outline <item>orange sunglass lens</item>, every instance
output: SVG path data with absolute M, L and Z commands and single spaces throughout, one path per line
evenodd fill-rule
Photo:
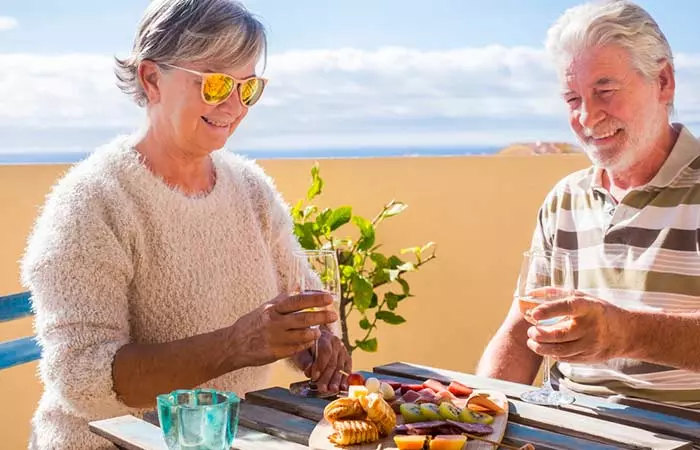
M 264 87 L 263 85 L 263 81 L 258 78 L 251 78 L 242 83 L 239 89 L 240 97 L 242 103 L 247 106 L 251 106 L 258 101 L 262 93 Z
M 212 104 L 216 104 L 226 100 L 233 90 L 234 85 L 234 81 L 230 76 L 222 74 L 212 74 L 205 77 L 202 88 L 202 92 L 205 102 Z

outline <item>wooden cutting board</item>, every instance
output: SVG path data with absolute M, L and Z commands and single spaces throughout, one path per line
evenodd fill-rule
M 392 435 L 369 444 L 356 445 L 345 447 L 337 446 L 329 441 L 328 437 L 333 433 L 333 429 L 330 423 L 323 419 L 317 424 L 309 438 L 309 448 L 319 450 L 336 450 L 340 448 L 346 448 L 350 450 L 398 450 Z M 508 419 L 508 405 L 506 397 L 503 393 L 497 391 L 485 390 L 475 390 L 473 394 L 485 393 L 489 395 L 491 400 L 503 408 L 505 412 L 495 416 L 494 421 L 491 426 L 494 430 L 492 434 L 483 437 L 496 442 L 501 442 L 506 430 Z M 468 439 L 467 444 L 463 450 L 495 450 L 496 446 L 488 443 L 472 439 Z M 466 403 L 467 399 L 457 400 L 458 406 L 463 407 Z M 397 424 L 403 423 L 401 416 L 397 415 Z

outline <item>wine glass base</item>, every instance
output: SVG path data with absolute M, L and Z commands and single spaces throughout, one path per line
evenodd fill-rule
M 290 393 L 296 396 L 302 397 L 313 398 L 330 398 L 338 396 L 340 392 L 338 391 L 319 391 L 315 383 L 307 381 L 298 382 L 290 384 L 289 389 Z
M 521 400 L 529 403 L 548 406 L 557 406 L 572 404 L 575 400 L 574 396 L 566 392 L 556 391 L 545 389 L 541 389 L 539 390 L 531 391 L 524 393 L 520 396 Z

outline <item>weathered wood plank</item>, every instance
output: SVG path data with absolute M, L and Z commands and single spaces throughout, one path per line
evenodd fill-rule
M 635 427 L 614 423 L 597 418 L 579 415 L 574 413 L 527 403 L 514 399 L 509 399 L 509 421 L 524 425 L 528 425 L 541 430 L 548 430 L 553 432 L 590 440 L 599 443 L 606 443 L 620 448 L 635 449 L 633 448 L 674 449 L 685 448 L 690 444 L 687 440 L 670 436 L 661 436 L 653 432 Z M 381 379 L 387 378 L 402 382 L 415 382 L 415 379 L 384 375 L 370 372 L 361 372 L 365 377 L 376 376 Z
M 672 415 L 660 413 L 626 405 L 609 402 L 603 399 L 585 395 L 576 394 L 576 400 L 574 404 L 562 406 L 554 410 L 570 412 L 605 420 L 613 424 L 627 425 L 700 444 L 700 422 Z M 535 387 L 499 380 L 485 378 L 453 371 L 406 363 L 393 363 L 374 368 L 374 373 L 388 375 L 392 375 L 417 380 L 423 380 L 429 378 L 434 378 L 441 381 L 458 380 L 468 385 L 483 389 L 494 389 L 503 392 L 512 399 L 518 399 L 521 393 L 535 389 Z
M 316 424 L 316 422 L 275 409 L 253 404 L 246 401 L 241 406 L 239 420 L 240 426 L 281 438 L 281 439 L 303 445 L 308 445 L 309 438 Z
M 164 440 L 160 429 L 153 425 L 134 416 L 127 415 L 108 419 L 91 422 L 89 424 L 89 429 L 94 433 L 103 437 L 118 446 L 126 450 L 169 450 Z
M 605 450 L 639 448 L 625 445 L 595 442 L 587 439 L 551 431 L 539 429 L 535 427 L 513 423 L 509 423 L 504 442 L 520 445 L 530 442 L 536 445 L 538 449 L 590 449 Z M 322 419 L 323 409 L 330 400 L 313 399 L 294 396 L 287 389 L 276 387 L 248 393 L 246 397 L 246 402 L 306 418 L 315 424 Z M 397 380 L 397 377 L 390 377 Z
M 124 450 L 168 450 L 163 438 L 160 428 L 147 421 L 139 419 L 133 416 L 123 416 L 89 423 L 90 430 L 108 440 Z M 237 450 L 298 450 L 307 449 L 307 446 L 287 441 L 271 435 L 239 426 L 236 438 L 232 447 Z M 153 419 L 152 414 L 148 419 Z

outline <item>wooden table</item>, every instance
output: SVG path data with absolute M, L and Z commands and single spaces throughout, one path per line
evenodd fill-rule
M 534 443 L 538 449 L 582 449 L 601 450 L 624 449 L 687 449 L 700 448 L 700 411 L 654 405 L 639 401 L 627 400 L 623 403 L 577 394 L 575 404 L 559 407 L 548 407 L 528 404 L 519 400 L 520 394 L 536 387 L 479 377 L 462 373 L 405 363 L 394 363 L 374 368 L 372 373 L 364 372 L 365 376 L 373 376 L 407 382 L 432 378 L 445 382 L 455 379 L 475 388 L 499 390 L 508 396 L 510 405 L 509 420 L 504 443 L 518 445 L 528 442 Z M 322 417 L 322 411 L 328 400 L 293 397 L 285 388 L 270 388 L 249 393 L 241 406 L 238 436 L 234 443 L 234 449 L 291 450 L 307 448 L 309 437 L 316 424 Z M 158 427 L 129 415 L 91 423 L 91 429 L 127 450 L 167 450 Z M 158 424 L 156 415 L 146 415 L 145 420 Z

